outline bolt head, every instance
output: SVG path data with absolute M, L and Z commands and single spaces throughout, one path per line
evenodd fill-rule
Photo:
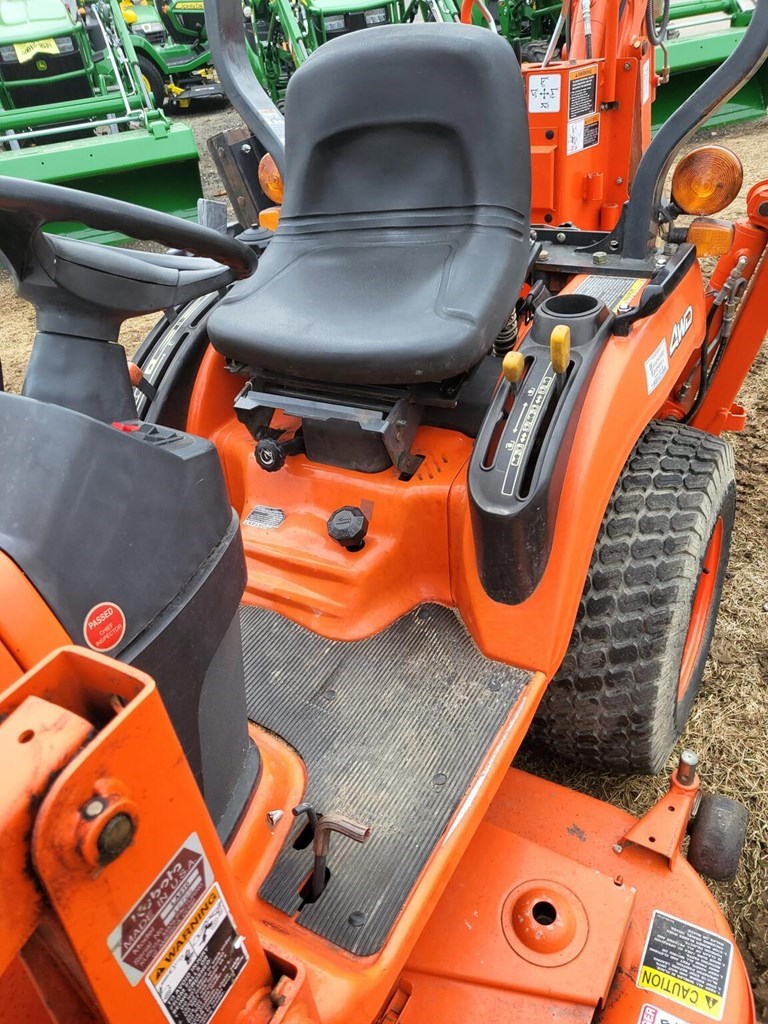
M 542 249 L 539 255 L 538 260 L 540 262 L 545 262 L 549 260 L 550 256 L 548 251 Z
M 343 506 L 332 513 L 327 522 L 327 530 L 330 538 L 349 550 L 359 550 L 362 546 L 368 530 L 368 519 L 360 508 L 356 506 Z
M 106 802 L 100 797 L 94 797 L 88 801 L 81 811 L 83 817 L 89 820 L 92 820 L 100 815 L 106 807 Z
M 106 823 L 97 840 L 97 846 L 100 866 L 105 866 L 113 861 L 125 851 L 132 843 L 135 835 L 136 827 L 131 817 L 125 813 L 118 813 Z
M 267 820 L 269 825 L 273 827 L 278 824 L 284 815 L 284 812 L 280 809 L 275 809 L 267 812 Z
M 563 232 L 558 232 L 556 236 L 556 240 L 560 243 L 564 243 L 566 240 L 567 235 Z
M 250 154 L 251 151 L 251 147 L 249 143 L 244 143 L 241 147 L 241 152 L 246 155 Z
M 608 254 L 603 251 L 593 252 L 592 261 L 594 265 L 605 265 L 608 261 Z

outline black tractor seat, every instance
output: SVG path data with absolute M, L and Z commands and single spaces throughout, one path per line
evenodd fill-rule
M 216 350 L 247 367 L 309 381 L 361 385 L 408 385 L 449 380 L 473 368 L 489 350 L 513 308 L 526 271 L 529 248 L 530 154 L 522 77 L 512 48 L 491 32 L 470 26 L 437 24 L 382 27 L 342 37 L 321 47 L 292 78 L 286 96 L 286 183 L 280 224 L 252 279 L 237 283 L 212 313 L 207 326 Z

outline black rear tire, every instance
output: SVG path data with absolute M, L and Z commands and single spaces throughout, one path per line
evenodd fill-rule
M 137 59 L 141 73 L 143 77 L 151 99 L 158 110 L 162 110 L 166 95 L 165 84 L 162 74 L 154 62 L 143 54 L 139 52 Z
M 653 422 L 646 428 L 634 448 L 614 489 L 599 533 L 568 651 L 560 668 L 545 693 L 531 730 L 531 739 L 555 753 L 588 765 L 613 771 L 655 773 L 663 767 L 687 719 L 701 683 L 712 637 L 726 571 L 735 507 L 733 452 L 727 442 L 676 422 Z M 694 603 L 701 585 L 711 588 L 705 607 Z M 681 670 L 689 629 L 695 642 L 689 645 L 682 693 Z
M 747 809 L 740 802 L 716 793 L 704 794 L 690 829 L 691 837 L 688 852 L 688 860 L 697 872 L 715 881 L 732 881 L 737 874 L 745 841 L 749 817 Z

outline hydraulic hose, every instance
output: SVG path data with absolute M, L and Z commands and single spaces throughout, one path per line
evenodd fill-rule
M 648 0 L 645 14 L 646 32 L 651 43 L 655 46 L 660 46 L 665 40 L 669 24 L 671 11 L 671 0 L 664 0 L 661 19 L 657 26 L 654 11 L 654 0 Z

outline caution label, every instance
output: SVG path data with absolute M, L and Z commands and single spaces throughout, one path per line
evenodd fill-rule
M 218 886 L 214 884 L 206 893 L 149 971 L 146 982 L 171 1024 L 208 1024 L 249 960 L 243 940 L 239 935 Z
M 648 280 L 641 278 L 611 277 L 604 275 L 590 275 L 585 278 L 574 291 L 574 293 L 589 295 L 600 300 L 615 313 L 621 305 L 630 303 L 646 284 Z
M 642 1009 L 637 1024 L 690 1024 L 690 1022 L 684 1021 L 677 1016 L 649 1004 L 645 1004 Z
M 597 65 L 590 66 L 571 71 L 569 75 L 568 119 L 571 120 L 595 113 L 597 109 Z
M 717 1021 L 722 1019 L 732 963 L 733 944 L 720 936 L 677 918 L 655 911 L 652 919 L 636 984 L 638 988 L 654 992 Z
M 109 936 L 108 944 L 124 973 L 133 986 L 137 985 L 189 916 L 213 881 L 211 870 L 198 837 L 194 832 L 167 864 L 129 913 Z
M 571 155 L 598 145 L 600 134 L 600 114 L 595 114 L 568 122 L 567 143 L 567 154 Z

